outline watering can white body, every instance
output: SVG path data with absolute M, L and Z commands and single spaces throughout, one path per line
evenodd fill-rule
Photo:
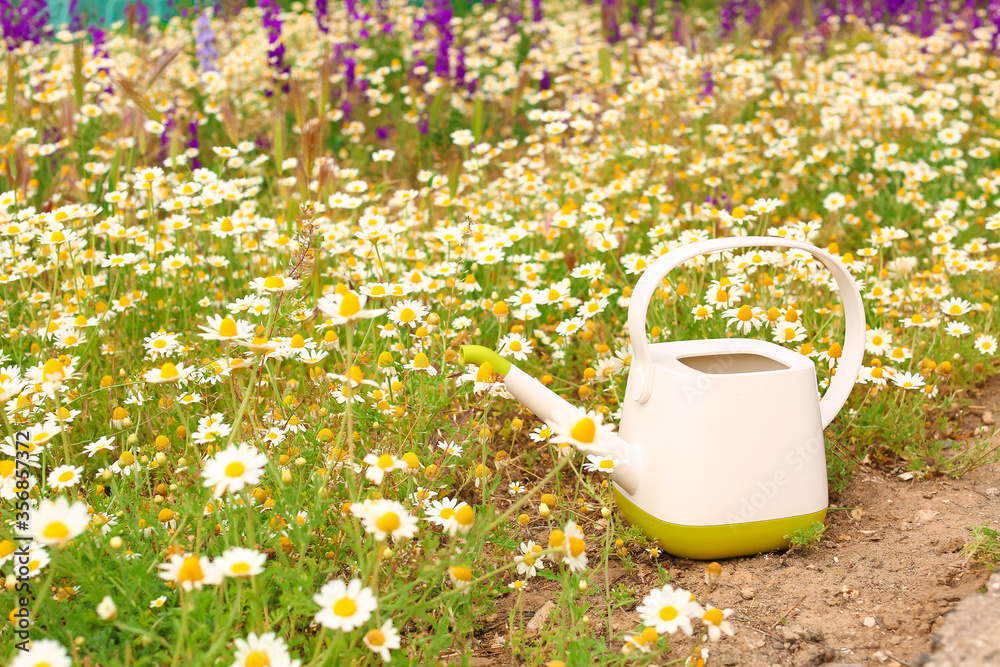
M 828 500 L 823 430 L 840 410 L 853 388 L 862 362 L 866 330 L 863 303 L 855 281 L 845 267 L 829 253 L 806 243 L 770 237 L 738 237 L 695 242 L 664 254 L 644 272 L 632 293 L 627 324 L 633 347 L 619 433 L 601 452 L 620 460 L 613 476 L 617 502 L 624 516 L 669 553 L 690 558 L 711 559 L 758 553 L 787 547 L 789 534 L 825 517 Z M 779 345 L 755 339 L 729 338 L 649 344 L 646 337 L 646 311 L 661 281 L 674 268 L 695 256 L 737 248 L 779 246 L 809 251 L 832 273 L 845 304 L 846 333 L 842 356 L 824 398 L 818 396 L 815 368 L 812 359 Z M 573 408 L 571 405 L 505 360 L 496 362 L 510 392 L 544 420 Z M 463 348 L 463 357 L 475 362 L 477 355 Z

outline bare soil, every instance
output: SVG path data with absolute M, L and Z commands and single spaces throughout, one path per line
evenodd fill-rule
M 968 560 L 963 552 L 972 524 L 1000 524 L 1000 462 L 979 467 L 958 479 L 940 476 L 909 479 L 899 471 L 860 466 L 845 490 L 830 501 L 833 507 L 852 508 L 828 512 L 829 526 L 818 548 L 722 561 L 723 573 L 707 601 L 716 606 L 732 609 L 736 636 L 708 646 L 710 665 L 812 665 L 835 664 L 909 665 L 918 655 L 929 652 L 936 629 L 958 602 L 984 587 L 991 568 Z M 655 564 L 643 553 L 630 573 L 615 559 L 609 565 L 613 587 L 623 583 L 633 592 L 637 603 L 650 590 L 663 584 L 657 565 L 671 573 L 670 583 L 698 593 L 704 590 L 705 563 L 662 555 Z M 955 448 L 964 448 L 984 437 L 1000 444 L 991 415 L 1000 414 L 1000 376 L 970 394 L 974 407 L 953 416 Z M 516 664 L 506 647 L 511 633 L 506 621 L 515 599 L 513 593 L 502 600 L 479 634 L 473 664 Z M 535 578 L 521 600 L 525 622 L 558 597 L 558 583 Z M 612 616 L 616 646 L 624 633 L 640 626 L 634 604 Z M 691 641 L 678 633 L 670 659 L 681 657 Z M 603 585 L 604 575 L 599 566 L 591 569 L 591 585 Z M 601 618 L 591 624 L 596 637 L 606 633 Z

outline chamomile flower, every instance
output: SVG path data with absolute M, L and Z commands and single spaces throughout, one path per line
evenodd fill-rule
M 171 362 L 165 362 L 159 368 L 155 368 L 148 371 L 143 375 L 143 379 L 147 382 L 155 384 L 170 383 L 178 382 L 186 379 L 192 373 L 193 369 L 182 364 L 176 365 Z
M 442 527 L 443 531 L 453 537 L 460 532 L 465 533 L 471 528 L 474 517 L 474 513 L 471 507 L 466 502 L 446 497 L 432 500 L 424 512 L 425 520 L 435 525 Z
M 403 367 L 408 370 L 415 371 L 421 371 L 426 373 L 431 376 L 435 376 L 438 374 L 438 370 L 432 365 L 427 355 L 423 352 L 418 352 L 413 359 L 407 362 Z
M 410 328 L 415 328 L 421 325 L 424 319 L 430 312 L 427 306 L 418 301 L 407 299 L 396 304 L 391 307 L 387 316 L 389 320 L 398 326 L 406 326 Z
M 549 547 L 562 550 L 562 562 L 567 565 L 572 572 L 580 572 L 587 568 L 588 559 L 584 534 L 581 528 L 574 522 L 570 520 L 563 530 L 556 529 L 549 534 Z
M 939 306 L 943 313 L 950 317 L 958 317 L 966 314 L 972 310 L 972 304 L 964 299 L 958 298 L 950 298 L 941 302 Z
M 67 465 L 61 465 L 50 471 L 47 479 L 47 483 L 50 488 L 57 491 L 69 488 L 76 485 L 79 481 L 84 468 Z
M 208 557 L 188 553 L 184 554 L 173 554 L 168 562 L 159 564 L 159 577 L 169 582 L 173 582 L 186 591 L 199 590 L 206 585 L 218 585 L 222 583 L 223 575 Z
M 300 279 L 279 275 L 274 275 L 266 277 L 258 277 L 248 283 L 248 287 L 259 293 L 277 294 L 294 291 L 301 283 Z
M 523 542 L 519 545 L 520 554 L 514 558 L 516 565 L 518 574 L 526 578 L 531 578 L 537 575 L 537 571 L 544 569 L 544 564 L 545 554 L 541 553 L 544 549 L 533 541 Z
M 584 470 L 591 472 L 599 472 L 609 474 L 615 471 L 615 467 L 621 462 L 611 457 L 592 455 L 587 455 L 587 463 L 584 464 Z
M 970 334 L 972 330 L 970 326 L 964 322 L 958 321 L 949 322 L 943 327 L 946 334 L 956 338 L 960 338 Z
M 645 596 L 640 605 L 636 610 L 642 623 L 655 629 L 658 633 L 672 635 L 679 629 L 690 637 L 693 633 L 692 618 L 699 618 L 704 612 L 691 593 L 682 589 L 676 589 L 669 585 L 665 585 L 661 588 L 655 589 Z
M 58 642 L 50 639 L 32 639 L 26 651 L 18 651 L 8 667 L 71 667 L 73 662 L 67 649 Z
M 248 485 L 254 485 L 259 482 L 263 474 L 264 468 L 268 461 L 267 457 L 250 444 L 242 443 L 238 445 L 231 445 L 226 449 L 219 452 L 206 462 L 202 474 L 204 487 L 213 487 L 213 495 L 217 498 L 228 492 L 238 492 Z
M 922 376 L 916 373 L 904 372 L 897 372 L 892 377 L 893 384 L 904 389 L 917 389 L 924 386 L 925 382 Z
M 721 314 L 725 318 L 730 318 L 726 326 L 734 326 L 740 333 L 747 334 L 760 328 L 766 315 L 762 308 L 756 307 L 751 307 L 745 304 L 737 308 L 731 308 L 726 310 Z
M 313 597 L 313 601 L 321 608 L 314 619 L 326 628 L 348 632 L 366 623 L 377 607 L 377 601 L 371 589 L 363 586 L 359 579 L 354 579 L 347 583 L 338 579 L 327 582 Z
M 708 605 L 702 615 L 702 620 L 708 632 L 708 638 L 712 641 L 719 641 L 724 633 L 729 636 L 734 636 L 734 630 L 731 623 L 727 620 L 733 613 L 733 609 L 721 609 Z
M 499 355 L 506 357 L 512 357 L 516 360 L 521 361 L 526 361 L 533 350 L 533 342 L 527 339 L 520 334 L 512 333 L 501 338 L 499 342 Z
M 393 624 L 392 620 L 388 618 L 379 628 L 368 631 L 363 638 L 363 643 L 371 650 L 381 657 L 384 662 L 389 662 L 391 659 L 390 651 L 400 648 L 401 644 L 400 637 Z
M 364 319 L 371 319 L 382 315 L 387 311 L 383 309 L 364 309 L 368 298 L 363 295 L 358 295 L 353 292 L 346 291 L 321 298 L 318 302 L 318 308 L 328 317 L 331 324 L 340 325 Z
M 873 355 L 884 355 L 891 347 L 893 338 L 891 333 L 881 328 L 867 330 L 865 348 L 867 352 Z
M 254 337 L 254 324 L 241 320 L 236 320 L 230 316 L 223 317 L 216 315 L 207 317 L 208 325 L 198 325 L 202 332 L 198 335 L 205 340 L 215 340 L 227 342 L 237 340 L 247 340 Z
M 53 500 L 42 500 L 32 512 L 28 523 L 27 534 L 40 544 L 48 546 L 62 546 L 85 531 L 90 522 L 90 517 L 86 504 L 81 502 L 70 503 L 66 498 L 60 496 Z
M 997 347 L 997 339 L 995 336 L 984 334 L 978 334 L 973 345 L 977 351 L 988 356 L 992 356 L 995 354 Z
M 367 500 L 361 503 L 352 503 L 350 512 L 362 520 L 365 531 L 374 536 L 376 540 L 383 541 L 390 537 L 395 541 L 413 537 L 417 531 L 417 518 L 410 514 L 403 505 L 395 501 L 383 499 L 379 500 Z
M 393 470 L 401 470 L 406 468 L 407 464 L 393 455 L 388 453 L 376 454 L 373 453 L 365 455 L 363 461 L 368 467 L 365 472 L 365 477 L 371 482 L 376 485 L 381 485 L 387 473 Z
M 234 643 L 235 651 L 231 667 L 300 667 L 300 660 L 292 658 L 285 640 L 274 633 L 269 632 L 258 635 L 252 632 L 245 638 L 237 638 Z
M 550 426 L 554 435 L 549 440 L 554 444 L 565 443 L 576 447 L 584 452 L 601 446 L 609 442 L 614 436 L 610 428 L 602 424 L 603 417 L 600 413 L 587 411 L 580 408 L 575 408 L 559 415 L 552 420 Z
M 222 553 L 214 562 L 223 576 L 236 578 L 256 576 L 263 573 L 267 558 L 265 554 L 252 549 L 241 547 L 231 547 Z

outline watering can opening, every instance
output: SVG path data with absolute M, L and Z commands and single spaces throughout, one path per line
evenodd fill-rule
M 789 366 L 773 358 L 759 354 L 742 353 L 733 353 L 688 355 L 677 358 L 679 362 L 690 368 L 703 373 L 715 375 L 756 373 L 788 370 Z

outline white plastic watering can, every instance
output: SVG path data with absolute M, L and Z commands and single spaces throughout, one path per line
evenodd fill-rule
M 628 327 L 633 349 L 619 434 L 607 439 L 600 450 L 587 450 L 620 460 L 612 476 L 616 500 L 624 516 L 669 553 L 688 558 L 713 559 L 765 552 L 788 547 L 787 535 L 825 517 L 828 503 L 827 473 L 823 430 L 842 408 L 854 385 L 863 359 L 866 327 L 862 297 L 854 280 L 843 264 L 830 254 L 805 242 L 771 237 L 736 237 L 695 242 L 670 251 L 651 264 L 636 284 L 629 307 Z M 833 275 L 844 303 L 846 336 L 843 352 L 826 394 L 819 400 L 814 363 L 808 357 L 773 343 L 755 339 L 729 338 L 648 344 L 645 319 L 650 301 L 664 277 L 683 262 L 703 254 L 744 247 L 783 247 L 810 251 Z M 480 346 L 461 347 L 461 362 L 480 364 L 487 360 L 504 379 L 507 389 L 541 419 L 549 421 L 574 410 L 572 405 L 497 354 Z

